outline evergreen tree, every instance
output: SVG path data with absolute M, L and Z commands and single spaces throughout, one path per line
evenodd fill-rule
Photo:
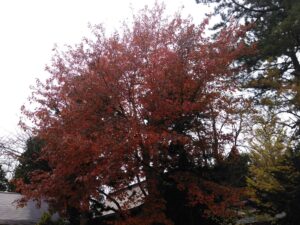
M 249 171 L 249 166 L 248 166 L 250 159 L 249 154 L 244 152 L 240 153 L 236 147 L 234 146 L 231 150 L 228 156 L 224 162 L 224 165 L 222 169 L 223 171 L 224 176 L 224 180 L 228 182 L 231 185 L 235 187 L 244 188 L 247 186 L 246 178 L 247 178 Z
M 215 29 L 228 25 L 233 19 L 238 21 L 243 24 L 250 24 L 248 35 L 244 42 L 250 44 L 256 43 L 257 49 L 256 55 L 243 57 L 240 59 L 248 62 L 248 71 L 238 77 L 243 87 L 251 88 L 255 95 L 255 100 L 262 103 L 269 99 L 276 100 L 277 104 L 281 111 L 288 111 L 294 115 L 298 113 L 300 109 L 300 65 L 299 61 L 300 39 L 300 0 L 210 0 L 197 0 L 198 3 L 215 3 L 215 8 L 214 15 L 221 15 L 221 22 L 215 26 Z M 300 126 L 295 126 L 296 129 Z
M 14 177 L 14 179 L 22 179 L 26 184 L 30 183 L 31 178 L 31 174 L 32 172 L 41 171 L 48 171 L 49 167 L 46 161 L 44 160 L 39 159 L 41 153 L 41 149 L 43 145 L 43 141 L 36 137 L 31 137 L 26 141 L 26 145 L 25 150 L 21 155 L 19 160 L 19 164 L 15 170 Z
M 0 191 L 8 191 L 9 185 L 8 181 L 6 177 L 5 171 L 3 170 L 1 164 L 0 167 Z
M 287 225 L 292 225 L 299 224 L 300 218 L 299 211 L 300 213 L 300 206 L 299 201 L 300 203 L 300 156 L 299 152 L 289 151 L 289 153 L 281 160 L 279 164 L 281 168 L 286 168 L 282 170 L 275 170 L 272 172 L 274 177 L 281 188 L 273 193 L 272 192 L 272 197 L 270 201 L 273 207 L 277 212 L 281 214 L 281 218 L 278 220 L 278 224 Z

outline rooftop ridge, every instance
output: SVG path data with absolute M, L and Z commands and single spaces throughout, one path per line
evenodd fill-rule
M 16 192 L 12 192 L 0 191 L 0 194 L 16 194 L 21 195 L 21 194 Z

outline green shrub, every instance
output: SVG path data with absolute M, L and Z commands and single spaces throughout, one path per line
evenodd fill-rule
M 51 216 L 49 213 L 44 213 L 41 218 L 39 222 L 35 225 L 67 225 L 67 224 L 64 220 L 60 219 L 56 221 L 52 221 Z

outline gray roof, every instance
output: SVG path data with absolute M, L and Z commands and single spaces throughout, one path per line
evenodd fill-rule
M 18 207 L 16 201 L 21 198 L 21 195 L 17 193 L 0 192 L 0 225 L 29 225 L 36 224 L 39 220 L 43 214 L 43 213 L 47 211 L 48 207 L 47 203 L 43 202 L 42 203 L 40 208 L 36 207 L 36 203 L 32 201 L 29 201 L 26 206 L 22 208 Z

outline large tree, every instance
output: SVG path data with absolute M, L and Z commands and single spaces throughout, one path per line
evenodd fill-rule
M 214 15 L 221 15 L 220 23 L 215 26 L 215 29 L 226 26 L 231 19 L 239 20 L 241 24 L 250 24 L 251 30 L 245 39 L 249 43 L 256 43 L 257 47 L 257 54 L 247 57 L 240 58 L 248 62 L 249 69 L 246 73 L 242 73 L 238 76 L 243 87 L 252 88 L 255 94 L 255 100 L 261 103 L 274 104 L 278 106 L 279 111 L 290 113 L 299 121 L 300 97 L 300 65 L 299 61 L 300 47 L 300 0 L 196 0 L 200 3 L 214 3 L 215 7 Z M 290 125 L 294 126 L 296 123 L 292 120 Z M 298 129 L 298 126 L 293 127 Z
M 263 208 L 265 212 L 273 214 L 284 212 L 287 214 L 281 224 L 297 224 L 298 219 L 297 204 L 299 197 L 299 172 L 297 168 L 299 147 L 290 149 L 287 143 L 291 141 L 291 136 L 297 144 L 299 139 L 300 79 L 300 5 L 300 0 L 198 0 L 199 3 L 213 3 L 215 7 L 214 15 L 221 15 L 221 22 L 215 26 L 216 30 L 221 27 L 226 27 L 229 21 L 236 18 L 242 24 L 249 24 L 250 31 L 245 39 L 246 43 L 256 43 L 257 49 L 257 54 L 240 58 L 241 61 L 245 60 L 248 64 L 248 73 L 240 73 L 237 77 L 242 87 L 252 91 L 255 102 L 260 103 L 258 109 L 261 110 L 264 104 L 274 109 L 273 114 L 266 117 L 259 117 L 255 136 L 251 142 L 252 154 L 252 165 L 250 169 L 251 176 L 248 181 L 252 191 L 255 193 L 257 205 Z M 285 123 L 289 128 L 287 133 L 281 125 Z M 277 119 L 281 117 L 287 121 Z M 293 116 L 288 117 L 286 112 Z
M 45 199 L 63 213 L 71 207 L 81 211 L 88 211 L 92 203 L 108 198 L 116 204 L 115 211 L 125 224 L 172 224 L 198 224 L 201 217 L 214 216 L 225 216 L 230 214 L 230 206 L 238 200 L 236 191 L 223 183 L 210 179 L 211 170 L 223 162 L 225 145 L 234 141 L 227 125 L 234 122 L 230 118 L 231 106 L 234 101 L 232 94 L 235 90 L 231 78 L 239 71 L 241 64 L 234 63 L 236 58 L 249 52 L 240 37 L 244 32 L 244 28 L 233 25 L 223 30 L 213 42 L 203 34 L 207 21 L 199 25 L 194 25 L 190 19 L 183 19 L 178 15 L 171 19 L 163 16 L 163 7 L 157 6 L 153 10 L 146 9 L 133 19 L 133 23 L 129 26 L 124 25 L 123 30 L 108 37 L 104 35 L 101 25 L 94 27 L 95 39 L 86 40 L 80 45 L 54 57 L 52 66 L 47 69 L 52 76 L 44 83 L 38 82 L 31 101 L 37 107 L 32 111 L 24 109 L 24 114 L 34 123 L 34 133 L 45 142 L 39 159 L 46 160 L 51 170 L 34 172 L 30 184 L 19 181 L 18 187 L 27 198 Z M 140 183 L 143 204 L 140 215 L 132 218 L 125 212 L 133 204 L 121 205 L 124 199 L 131 200 L 121 192 L 115 192 L 113 197 L 109 193 L 126 188 L 133 183 Z M 185 220 L 178 218 L 179 208 Z M 176 208 L 169 201 L 177 203 Z M 170 197 L 170 193 L 176 194 Z

